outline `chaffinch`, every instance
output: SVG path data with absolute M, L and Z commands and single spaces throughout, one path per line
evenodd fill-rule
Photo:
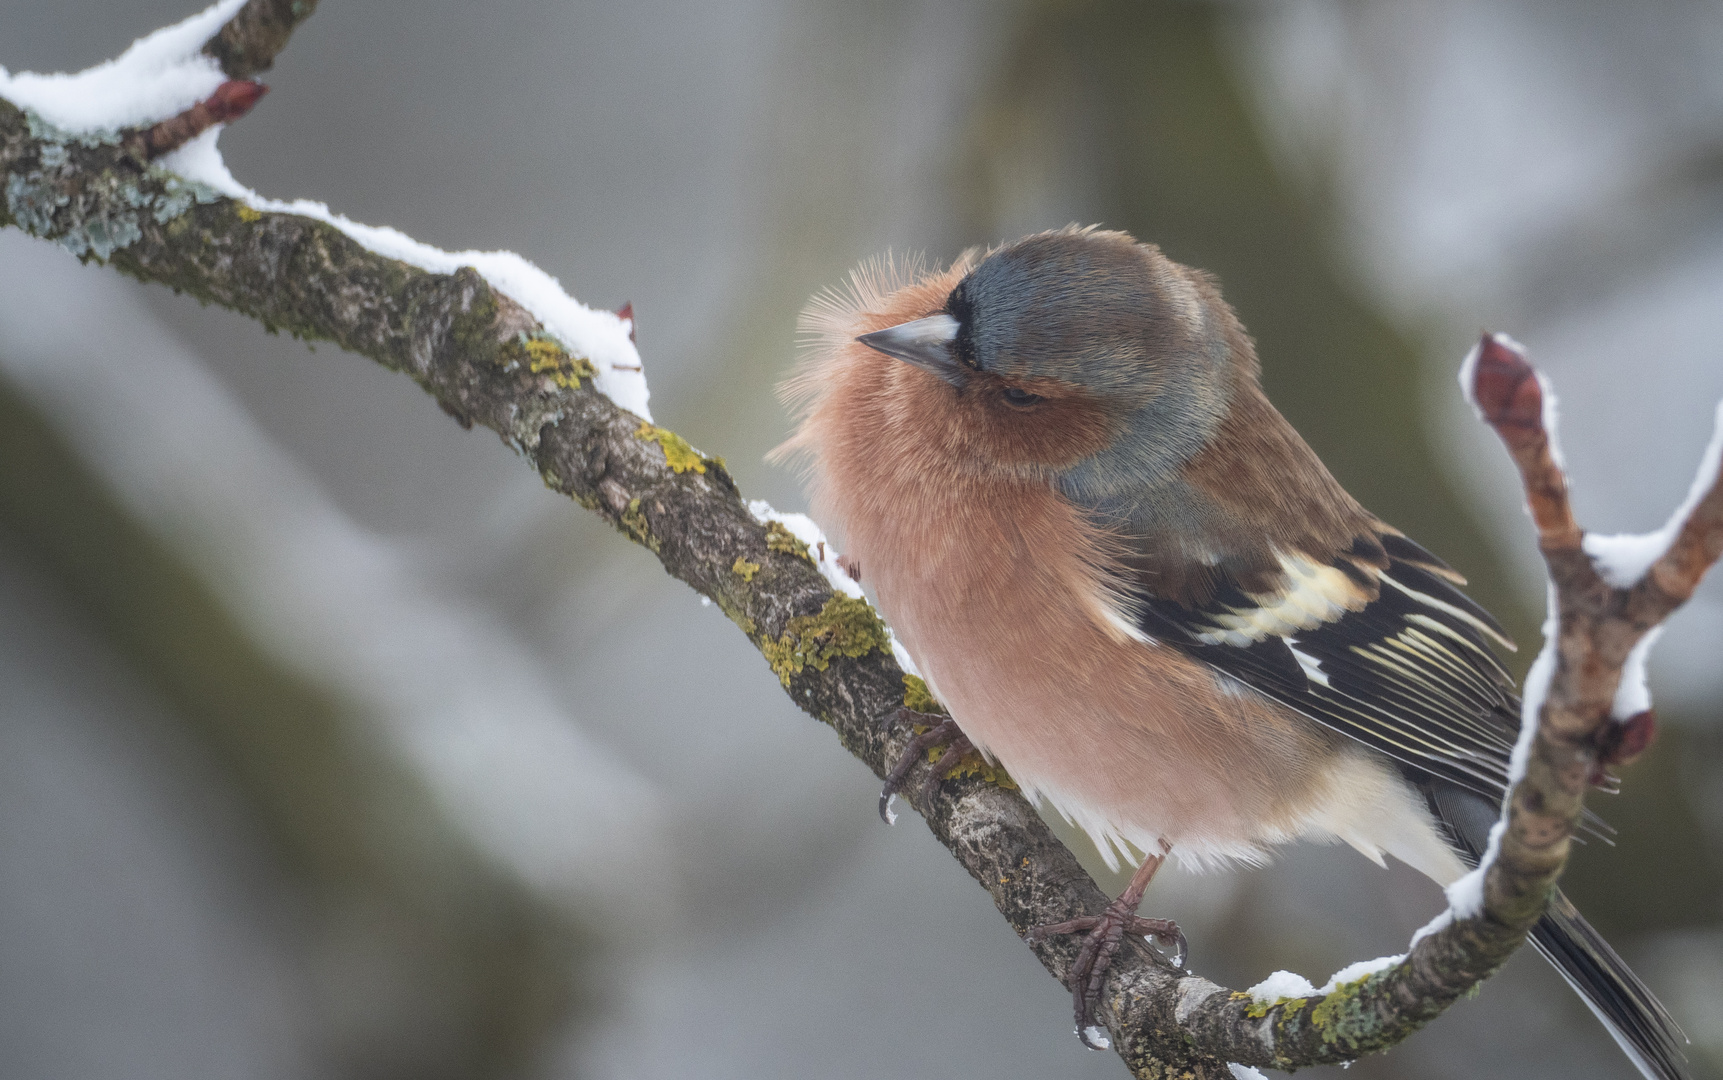
M 959 728 L 939 731 L 1001 763 L 1030 798 L 1048 803 L 1090 835 L 1110 864 L 1141 859 L 1130 888 L 1102 914 L 1030 933 L 1089 933 L 1072 981 L 1079 1033 L 1093 1045 L 1092 1012 L 1107 962 L 1124 931 L 1147 933 L 1183 952 L 1177 926 L 1134 914 L 1149 880 L 1168 852 L 1199 867 L 1264 861 L 1273 846 L 1300 839 L 1345 842 L 1379 864 L 1389 854 L 1445 885 L 1476 865 L 1498 814 L 1519 722 L 1519 699 L 1489 643 L 1512 647 L 1491 615 L 1460 591 L 1461 575 L 1353 500 L 1261 392 L 1255 347 L 1212 279 L 1119 232 L 1074 227 L 1040 234 L 934 273 L 880 263 L 856 272 L 849 292 L 818 297 L 804 319 L 818 346 L 786 389 L 803 420 L 780 452 L 806 452 L 813 509 L 864 573 L 878 606 Z M 1680 1033 L 1659 1002 L 1559 893 L 1532 937 L 1648 1077 L 1681 1077 Z

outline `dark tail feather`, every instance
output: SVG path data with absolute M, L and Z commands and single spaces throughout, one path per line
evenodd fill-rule
M 1545 915 L 1531 932 L 1531 943 L 1549 960 L 1604 1024 L 1642 1073 L 1651 1080 L 1688 1080 L 1686 1057 L 1681 1048 L 1688 1040 L 1661 1003 L 1559 890 L 1554 892 Z

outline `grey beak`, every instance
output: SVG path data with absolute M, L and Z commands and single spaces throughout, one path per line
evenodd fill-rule
M 925 370 L 957 386 L 963 386 L 969 369 L 957 359 L 951 347 L 959 328 L 958 322 L 948 314 L 941 313 L 856 337 L 857 341 L 871 348 Z

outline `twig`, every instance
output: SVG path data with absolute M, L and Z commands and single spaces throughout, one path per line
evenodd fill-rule
M 319 0 L 249 0 L 205 46 L 203 52 L 216 60 L 226 75 L 233 80 L 251 79 L 270 68 L 274 58 L 286 44 L 294 29 L 314 12 Z
M 229 80 L 219 86 L 212 95 L 176 116 L 126 135 L 123 142 L 146 160 L 152 160 L 178 148 L 216 124 L 229 123 L 244 116 L 269 90 L 263 83 L 249 80 Z

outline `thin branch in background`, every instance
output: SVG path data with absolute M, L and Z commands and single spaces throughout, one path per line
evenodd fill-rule
M 830 546 L 786 541 L 784 526 L 746 507 L 723 464 L 606 396 L 608 370 L 567 326 L 585 309 L 512 263 L 467 267 L 450 254 L 336 218 L 293 212 L 231 185 L 226 196 L 145 167 L 116 143 L 48 131 L 10 102 L 0 102 L 0 168 L 7 176 L 8 201 L 0 221 L 308 339 L 326 339 L 411 376 L 457 419 L 492 428 L 547 481 L 657 556 L 667 571 L 715 602 L 759 648 L 798 706 L 834 728 L 846 748 L 882 777 L 912 736 L 878 723 L 910 700 L 905 675 L 891 657 L 889 633 L 865 601 L 833 587 L 842 571 Z M 1127 941 L 1108 976 L 1098 1012 L 1134 1074 L 1228 1076 L 1228 1062 L 1288 1068 L 1344 1061 L 1396 1044 L 1476 986 L 1522 944 L 1562 866 L 1629 657 L 1644 634 L 1684 600 L 1723 546 L 1723 501 L 1712 478 L 1646 576 L 1626 589 L 1603 584 L 1566 506 L 1564 481 L 1518 352 L 1492 337 L 1469 369 L 1499 431 L 1522 468 L 1560 602 L 1561 630 L 1524 776 L 1511 792 L 1499 853 L 1482 865 L 1477 909 L 1452 910 L 1399 957 L 1350 968 L 1312 996 L 1264 1001 L 1170 968 L 1137 942 Z M 1018 792 L 974 776 L 909 791 L 933 832 L 988 892 L 1014 930 L 1067 921 L 1103 907 L 1108 900 Z M 246 78 L 261 69 L 312 5 L 251 0 L 217 36 L 263 42 L 221 61 L 229 77 Z M 1032 947 L 1054 977 L 1068 981 L 1078 944 L 1056 939 Z M 621 340 L 623 325 L 607 314 L 593 325 Z M 512 279 L 530 290 L 513 295 L 496 283 Z
M 232 80 L 248 80 L 271 68 L 274 58 L 286 44 L 294 30 L 316 10 L 318 0 L 250 0 L 202 47 L 203 54 L 216 60 L 222 71 Z

